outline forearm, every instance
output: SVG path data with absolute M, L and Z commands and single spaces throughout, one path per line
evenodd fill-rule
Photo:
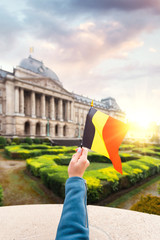
M 79 177 L 72 177 L 67 180 L 66 185 L 65 193 L 66 193 L 63 209 L 60 222 L 58 228 L 57 233 L 56 240 L 69 240 L 73 239 L 76 240 L 81 239 L 88 240 L 89 238 L 88 220 L 86 204 L 87 198 L 87 194 L 86 185 L 84 179 L 83 179 Z

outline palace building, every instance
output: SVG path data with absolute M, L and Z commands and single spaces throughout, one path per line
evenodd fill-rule
M 64 88 L 57 75 L 51 70 L 45 66 L 42 62 L 35 59 L 31 56 L 22 60 L 18 66 L 11 73 L 0 69 L 0 135 L 8 137 L 23 137 L 28 136 L 33 137 L 49 137 L 53 139 L 65 138 L 68 139 L 82 137 L 86 116 L 90 107 L 91 99 L 68 91 Z M 94 107 L 99 110 L 107 114 L 123 121 L 125 117 L 125 113 L 120 109 L 114 98 L 109 97 L 98 101 L 94 101 Z

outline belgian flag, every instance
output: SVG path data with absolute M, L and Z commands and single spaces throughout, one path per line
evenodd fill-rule
M 82 145 L 87 148 L 92 150 L 105 156 L 111 160 L 114 167 L 118 172 L 122 174 L 122 166 L 120 157 L 118 153 L 119 148 L 122 141 L 126 134 L 128 129 L 128 125 L 118 120 L 113 118 L 108 115 L 101 112 L 91 107 L 87 115 L 84 132 Z

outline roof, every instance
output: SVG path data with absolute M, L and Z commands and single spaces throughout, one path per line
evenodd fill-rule
M 109 107 L 108 108 L 115 110 L 121 111 L 121 110 L 115 99 L 112 97 L 107 97 L 109 98 L 105 98 L 100 101 Z
M 62 84 L 59 79 L 55 72 L 54 72 L 43 64 L 43 62 L 36 59 L 32 58 L 32 56 L 28 56 L 30 57 L 23 59 L 20 63 L 19 67 L 30 71 L 45 77 L 47 77 L 55 81 L 59 84 L 62 85 Z
M 102 101 L 93 100 L 93 103 L 95 107 L 98 107 L 103 108 L 107 110 L 112 110 L 121 111 L 121 110 L 117 103 L 116 104 L 116 100 L 113 98 L 109 97 L 105 99 L 100 100 Z M 92 99 L 88 98 L 89 97 L 84 97 L 84 96 L 73 93 L 73 95 L 75 99 L 76 100 L 83 103 L 90 105 L 91 103 Z
M 0 78 L 5 78 L 8 73 L 7 71 L 0 69 Z

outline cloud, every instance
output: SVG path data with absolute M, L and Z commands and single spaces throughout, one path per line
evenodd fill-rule
M 115 10 L 128 12 L 129 11 L 134 11 L 146 9 L 156 10 L 160 8 L 160 5 L 159 0 L 151 0 L 153 1 L 147 0 L 140 0 L 142 1 L 136 0 L 132 1 L 124 0 L 116 0 L 112 1 L 108 0 L 98 0 L 100 1 L 94 0 L 88 0 L 84 1 L 80 0 L 50 0 L 46 1 L 40 0 L 31 1 L 33 0 L 28 0 L 29 4 L 33 4 L 31 5 L 38 8 L 38 9 L 42 8 L 50 12 L 64 14 L 64 15 L 68 15 L 69 13 L 74 15 L 74 13 L 79 14 L 87 12 L 87 14 L 94 14 L 99 12 L 103 13 Z
M 28 0 L 21 10 L 18 16 L 14 11 L 14 14 L 4 9 L 2 18 L 4 18 L 5 23 L 1 29 L 2 40 L 3 49 L 6 49 L 8 44 L 11 47 L 18 43 L 19 38 L 22 44 L 25 39 L 32 38 L 40 43 L 37 47 L 47 46 L 52 46 L 52 51 L 58 62 L 69 64 L 77 63 L 77 67 L 91 67 L 91 65 L 97 64 L 107 58 L 126 58 L 129 50 L 140 47 L 142 41 L 139 38 L 142 33 L 146 31 L 153 31 L 159 23 L 159 21 L 143 17 L 138 13 L 134 13 L 134 17 L 126 11 L 125 15 L 119 13 L 113 14 L 113 12 L 108 16 L 101 14 L 101 10 L 122 9 L 141 9 L 155 7 L 158 1 L 132 1 L 104 1 L 86 0 L 88 1 L 68 0 L 64 1 L 58 0 L 34 1 Z M 92 11 L 97 11 L 99 18 L 90 15 Z M 12 39 L 12 43 L 9 44 L 10 39 Z M 67 16 L 70 18 L 66 21 Z M 23 34 L 23 39 L 20 38 Z M 18 17 L 20 14 L 21 18 Z
M 157 52 L 157 49 L 154 48 L 150 48 L 149 51 L 155 53 Z
M 160 28 L 159 5 L 159 1 L 141 0 L 130 1 L 128 0 L 116 0 L 112 1 L 106 0 L 88 0 L 84 1 L 76 0 L 33 0 L 26 0 L 16 11 L 16 4 L 17 0 L 13 3 L 14 11 L 9 4 L 1 7 L 0 49 L 3 54 L 9 58 L 6 61 L 15 63 L 28 54 L 28 50 L 30 46 L 34 46 L 35 50 L 33 57 L 43 60 L 46 65 L 55 71 L 63 83 L 65 88 L 74 92 L 99 99 L 109 96 L 115 97 L 122 108 L 128 104 L 128 109 L 132 104 L 134 99 L 139 99 L 138 96 L 143 90 L 144 100 L 146 96 L 154 96 L 149 92 L 153 89 L 158 89 L 159 68 L 158 64 L 150 64 L 149 59 L 146 63 L 143 54 L 148 51 L 150 45 L 146 48 L 144 37 L 151 35 L 154 37 L 154 31 Z M 152 53 L 156 48 L 151 48 Z M 150 100 L 148 97 L 146 103 Z M 139 55 L 137 59 L 137 51 Z
M 49 15 L 39 12 L 30 11 L 26 14 L 25 23 L 28 33 L 38 39 L 44 41 L 49 44 L 55 45 L 57 49 L 56 55 L 62 62 L 66 61 L 75 62 L 89 62 L 93 63 L 98 61 L 103 58 L 108 57 L 116 56 L 116 51 L 118 51 L 118 56 L 121 48 L 126 51 L 140 46 L 140 42 L 136 37 L 144 30 L 142 25 L 138 29 L 136 25 L 131 28 L 126 26 L 122 23 L 117 21 L 103 21 L 105 22 L 97 21 L 88 21 L 81 23 L 75 27 L 71 27 L 65 22 Z
M 32 5 L 30 2 L 29 9 L 24 10 L 23 12 L 25 16 L 24 23 L 27 29 L 27 33 L 35 39 L 36 44 L 35 49 L 38 49 L 40 58 L 46 59 L 46 64 L 57 73 L 64 85 L 68 90 L 77 92 L 77 93 L 92 97 L 91 94 L 100 99 L 101 98 L 110 95 L 118 98 L 118 92 L 124 99 L 133 97 L 129 90 L 135 88 L 135 82 L 142 81 L 147 75 L 145 67 L 139 66 L 136 64 L 128 65 L 122 68 L 117 68 L 113 65 L 110 71 L 106 71 L 103 75 L 98 68 L 99 73 L 95 71 L 98 65 L 110 59 L 116 59 L 127 60 L 130 51 L 143 46 L 143 42 L 141 39 L 141 35 L 146 32 L 149 33 L 158 27 L 157 16 L 152 17 L 152 20 L 145 15 L 139 15 L 139 12 L 126 12 L 126 15 L 119 13 L 115 15 L 111 14 L 109 18 L 104 15 L 99 18 L 90 17 L 90 11 L 86 12 L 89 17 L 85 18 L 81 22 L 79 15 L 71 21 L 71 19 L 66 21 L 66 15 L 70 12 L 58 12 L 60 3 L 53 8 L 51 4 L 55 3 L 55 1 L 39 1 L 41 2 L 32 1 Z M 64 4 L 62 9 L 65 9 Z
M 23 11 L 24 16 L 25 14 L 24 24 L 27 28 L 27 32 L 35 38 L 40 39 L 47 44 L 57 47 L 54 51 L 57 61 L 65 62 L 79 66 L 87 67 L 93 64 L 97 64 L 107 58 L 123 58 L 127 57 L 129 51 L 138 47 L 143 43 L 140 39 L 142 33 L 153 31 L 160 26 L 159 16 L 156 15 L 150 19 L 145 11 L 148 9 L 153 9 L 159 6 L 157 0 L 152 1 L 147 0 L 137 1 L 139 0 L 131 1 L 124 0 L 120 1 L 116 0 L 112 1 L 101 0 L 101 1 L 90 0 L 84 1 L 74 0 L 57 0 L 36 1 L 27 0 L 28 8 Z M 101 11 L 108 11 L 107 15 L 102 13 Z M 125 11 L 125 15 L 120 11 Z M 138 12 L 142 10 L 143 14 Z M 116 10 L 116 13 L 111 10 Z M 91 13 L 96 12 L 96 15 Z
M 0 6 L 1 10 L 1 15 L 0 32 L 0 45 L 1 53 L 6 51 L 7 50 L 11 50 L 15 44 L 17 39 L 17 36 L 19 36 L 19 33 L 22 32 L 22 26 L 21 24 L 15 15 L 13 14 L 4 7 L 2 6 Z

